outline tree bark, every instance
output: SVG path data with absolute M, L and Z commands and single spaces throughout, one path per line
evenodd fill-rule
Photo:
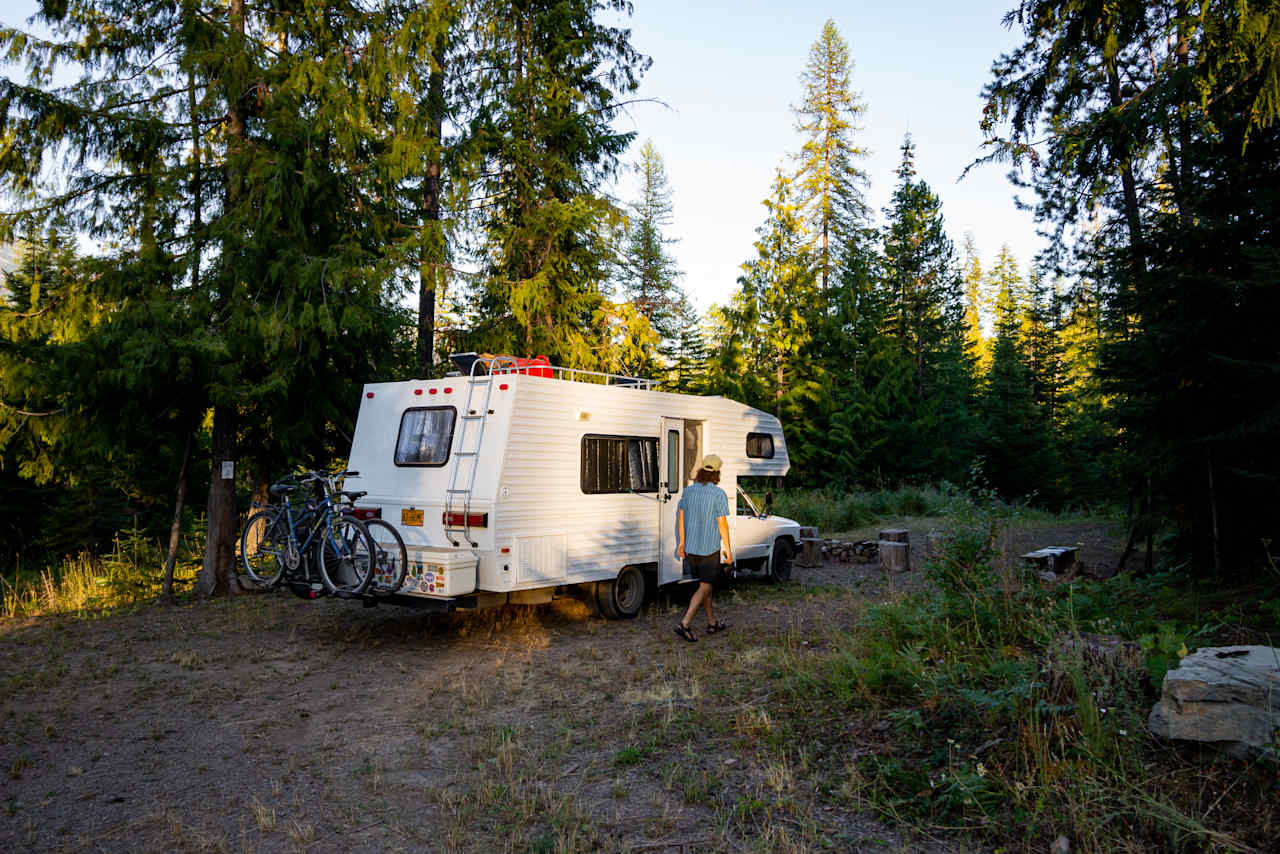
M 1143 569 L 1148 575 L 1156 571 L 1155 541 L 1156 535 L 1155 516 L 1152 516 L 1151 503 L 1151 474 L 1147 474 L 1147 556 L 1142 565 Z
M 192 437 L 188 432 L 185 444 L 177 482 L 173 520 L 171 526 L 168 550 L 163 572 L 161 599 L 168 600 L 173 599 L 173 578 L 180 541 L 182 516 L 184 508 L 188 477 L 188 466 Z
M 1211 454 L 1206 448 L 1206 460 L 1208 476 L 1208 495 L 1211 523 L 1213 564 L 1215 576 L 1220 578 L 1222 571 L 1218 506 L 1214 475 L 1214 468 Z
M 1123 137 L 1118 141 L 1119 156 L 1117 165 L 1120 166 L 1124 213 L 1130 238 L 1130 247 L 1136 272 L 1141 273 L 1146 271 L 1146 260 L 1139 205 L 1135 179 L 1130 158 L 1130 146 L 1127 138 Z M 1113 109 L 1119 110 L 1123 106 L 1118 69 L 1113 65 L 1107 68 L 1109 102 Z
M 419 377 L 429 378 L 434 361 L 435 308 L 438 290 L 444 276 L 446 255 L 441 213 L 442 169 L 442 132 L 445 107 L 444 88 L 446 37 L 443 33 L 436 38 L 428 82 L 427 108 L 429 151 L 424 182 L 423 214 L 424 220 L 423 248 L 419 274 L 420 289 L 416 354 Z
M 235 438 L 234 409 L 225 403 L 214 407 L 212 438 L 212 469 L 207 507 L 208 529 L 202 569 L 196 583 L 195 592 L 201 596 L 216 596 L 232 592 L 231 579 L 233 574 L 236 525 L 234 466 L 235 462 Z M 224 464 L 230 465 L 224 471 Z
M 200 129 L 194 70 L 189 73 L 189 118 L 191 123 L 192 141 L 192 177 L 191 181 L 192 203 L 192 225 L 191 229 L 192 241 L 191 286 L 193 291 L 198 290 L 203 245 L 202 200 L 202 168 L 200 142 Z
M 197 596 L 215 596 L 231 592 L 232 584 L 236 522 L 234 476 L 236 432 L 234 403 L 224 401 L 215 404 L 213 414 L 211 476 L 206 512 L 208 524 L 203 564 L 195 586 Z M 238 156 L 243 153 L 247 138 L 245 97 L 247 89 L 242 78 L 223 80 L 227 111 L 226 196 L 224 211 L 232 215 L 240 195 L 241 174 Z M 225 310 L 233 288 L 235 250 L 225 238 L 223 244 L 220 292 L 214 314 L 221 315 Z M 228 19 L 231 43 L 229 50 L 243 51 L 245 24 L 244 0 L 230 0 Z M 223 472 L 224 462 L 231 465 L 229 472 Z

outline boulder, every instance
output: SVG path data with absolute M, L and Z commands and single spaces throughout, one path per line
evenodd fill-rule
M 1154 734 L 1170 738 L 1214 743 L 1236 756 L 1268 755 L 1276 759 L 1280 742 L 1280 648 L 1261 646 L 1230 646 L 1201 649 L 1182 659 L 1180 665 L 1166 674 L 1163 682 L 1161 700 L 1154 706 L 1147 725 Z

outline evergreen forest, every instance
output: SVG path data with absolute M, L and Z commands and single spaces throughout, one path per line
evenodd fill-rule
M 296 468 L 340 465 L 347 455 L 362 383 L 442 375 L 452 351 L 547 355 L 555 365 L 652 377 L 665 389 L 730 397 L 779 415 L 793 462 L 787 487 L 846 489 L 948 483 L 1051 509 L 1112 507 L 1127 523 L 1133 570 L 1157 548 L 1203 575 L 1262 571 L 1280 515 L 1280 15 L 1276 0 L 1022 1 L 1004 19 L 1020 46 L 993 60 L 980 114 L 981 162 L 1001 163 L 1047 239 L 1040 256 L 980 258 L 972 235 L 956 244 L 935 186 L 959 176 L 922 176 L 916 158 L 930 140 L 903 137 L 895 174 L 868 175 L 862 131 L 875 116 L 857 89 L 849 43 L 829 20 L 794 76 L 795 148 L 777 153 L 778 169 L 730 300 L 699 314 L 673 254 L 681 233 L 662 153 L 641 134 L 617 130 L 650 62 L 625 26 L 626 0 L 456 0 L 250 4 L 240 0 L 42 0 L 35 18 L 0 28 L 0 242 L 15 247 L 0 299 L 0 547 L 5 575 L 40 569 L 71 553 L 101 553 L 122 536 L 151 539 L 171 571 L 183 537 L 201 543 L 200 594 L 227 592 L 239 520 L 275 477 Z M 636 170 L 642 191 L 626 200 L 611 191 L 621 170 Z M 866 201 L 872 183 L 893 188 L 881 211 Z

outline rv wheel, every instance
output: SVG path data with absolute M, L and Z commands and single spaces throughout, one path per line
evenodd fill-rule
M 612 581 L 596 582 L 596 601 L 601 613 L 608 619 L 634 618 L 639 612 L 644 603 L 646 588 L 643 572 L 635 566 L 627 566 L 620 571 L 618 577 Z
M 769 579 L 775 583 L 783 583 L 789 581 L 791 577 L 794 558 L 794 548 L 790 539 L 786 538 L 780 538 L 775 541 L 772 555 L 769 564 Z

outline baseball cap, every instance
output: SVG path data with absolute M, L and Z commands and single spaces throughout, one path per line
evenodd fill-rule
M 718 473 L 722 466 L 722 460 L 718 455 L 710 454 L 704 457 L 702 461 L 701 468 Z

